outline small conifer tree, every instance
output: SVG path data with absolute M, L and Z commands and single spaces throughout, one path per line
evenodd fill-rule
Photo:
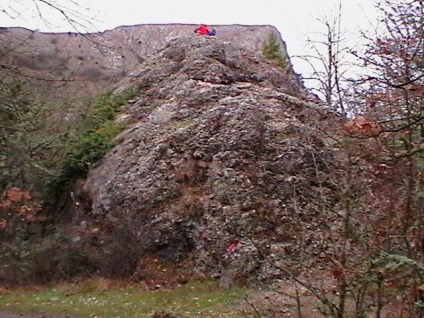
M 269 35 L 269 36 L 263 44 L 262 49 L 262 54 L 267 58 L 270 60 L 274 61 L 280 66 L 284 68 L 287 68 L 287 61 L 283 53 L 279 42 L 277 36 L 273 33 Z

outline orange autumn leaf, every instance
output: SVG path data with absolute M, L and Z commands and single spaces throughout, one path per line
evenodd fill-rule
M 379 132 L 380 128 L 378 124 L 363 116 L 358 116 L 355 120 L 351 120 L 341 127 L 342 130 L 350 135 L 367 136 L 373 135 Z

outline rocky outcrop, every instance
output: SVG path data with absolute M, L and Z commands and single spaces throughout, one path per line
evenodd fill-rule
M 124 109 L 132 123 L 117 139 L 118 144 L 106 155 L 99 166 L 91 172 L 84 186 L 84 193 L 89 199 L 76 220 L 92 220 L 125 230 L 140 256 L 154 255 L 166 262 L 175 264 L 189 260 L 195 272 L 220 278 L 223 284 L 245 277 L 270 277 L 276 273 L 265 259 L 270 257 L 283 266 L 294 266 L 299 249 L 313 253 L 319 250 L 313 233 L 329 221 L 320 215 L 323 205 L 332 206 L 333 179 L 337 166 L 337 156 L 326 133 L 337 125 L 338 116 L 304 91 L 295 78 L 283 69 L 260 56 L 217 38 L 191 36 L 174 38 L 153 56 L 131 72 L 132 76 L 117 84 L 116 95 L 124 88 L 132 87 L 138 89 L 137 97 Z
M 138 65 L 172 39 L 184 36 L 191 36 L 197 25 L 183 24 L 144 24 L 146 25 L 122 26 L 115 29 L 97 33 L 80 34 L 76 33 L 46 33 L 19 28 L 0 28 L 0 65 L 4 65 L 32 78 L 41 81 L 42 85 L 48 87 L 45 91 L 49 98 L 74 98 L 78 96 L 90 96 L 109 85 L 123 79 Z M 222 42 L 230 42 L 239 47 L 256 53 L 260 52 L 264 42 L 272 34 L 276 35 L 280 42 L 283 53 L 289 63 L 289 70 L 293 72 L 285 44 L 276 28 L 272 26 L 262 25 L 215 25 L 217 36 Z

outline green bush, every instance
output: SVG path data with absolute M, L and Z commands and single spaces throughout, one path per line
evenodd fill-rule
M 90 100 L 86 106 L 86 113 L 81 123 L 79 130 L 71 140 L 69 147 L 66 153 L 63 172 L 78 177 L 82 177 L 86 175 L 90 168 L 98 162 L 103 157 L 106 152 L 114 146 L 113 139 L 123 130 L 123 124 L 115 123 L 114 117 L 120 110 L 123 105 L 134 95 L 134 91 L 126 91 L 120 96 L 112 96 L 112 92 L 107 91 Z
M 114 121 L 114 117 L 121 109 L 136 93 L 133 89 L 125 90 L 120 96 L 113 96 L 112 91 L 106 91 L 91 99 L 87 102 L 83 108 L 83 114 L 81 122 L 75 129 L 66 147 L 62 161 L 62 167 L 59 175 L 53 178 L 49 184 L 47 194 L 56 201 L 60 196 L 77 178 L 84 178 L 91 169 L 95 167 L 108 150 L 114 146 L 114 138 L 124 129 L 124 124 Z M 46 204 L 49 206 L 52 202 Z
M 51 154 L 52 144 L 54 144 L 54 136 L 47 131 L 45 122 L 50 110 L 47 105 L 40 100 L 35 92 L 27 87 L 24 81 L 5 78 L 5 74 L 0 73 L 0 195 L 8 188 L 13 187 L 17 187 L 26 189 L 30 187 L 37 188 L 50 173 L 49 160 Z
M 262 54 L 267 58 L 270 60 L 274 61 L 280 66 L 284 68 L 287 68 L 287 60 L 282 51 L 281 46 L 276 35 L 273 32 L 263 44 L 262 49 Z
M 71 146 L 66 155 L 65 162 L 64 171 L 67 176 L 83 177 L 88 173 L 89 169 L 99 161 L 109 149 L 110 149 L 114 146 L 113 139 L 122 129 L 122 125 L 119 125 L 110 121 L 107 121 L 96 129 L 85 131 L 74 138 L 71 143 Z

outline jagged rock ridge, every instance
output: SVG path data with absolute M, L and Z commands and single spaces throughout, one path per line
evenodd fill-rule
M 46 33 L 19 28 L 0 28 L 0 65 L 5 65 L 35 79 L 45 79 L 41 85 L 47 87 L 45 93 L 50 98 L 63 98 L 79 96 L 90 96 L 125 77 L 136 67 L 170 40 L 182 36 L 194 35 L 193 31 L 197 25 L 185 24 L 146 24 L 144 25 L 124 26 L 98 33 L 79 34 L 75 33 Z M 281 43 L 282 51 L 291 67 L 289 56 L 285 44 L 276 28 L 271 26 L 263 25 L 215 25 L 218 32 L 217 38 L 225 42 L 232 42 L 237 46 L 257 53 L 261 51 L 263 43 L 271 34 L 275 34 Z
M 329 198 L 333 190 L 331 177 L 337 166 L 337 157 L 322 129 L 334 127 L 339 117 L 305 92 L 296 79 L 281 68 L 259 56 L 219 39 L 200 37 L 180 37 L 172 40 L 163 48 L 133 71 L 133 75 L 118 84 L 116 92 L 131 87 L 138 89 L 138 96 L 124 109 L 132 124 L 117 139 L 119 144 L 106 155 L 100 165 L 89 175 L 79 199 L 79 211 L 74 221 L 84 220 L 84 224 L 108 224 L 108 228 L 119 229 L 131 237 L 131 243 L 140 258 L 151 255 L 174 264 L 188 261 L 195 272 L 220 278 L 223 285 L 235 279 L 252 276 L 265 278 L 276 274 L 264 260 L 264 255 L 268 255 L 285 266 L 292 266 L 299 245 L 312 253 L 316 247 L 313 237 L 315 231 L 329 221 L 320 218 L 318 197 L 322 199 L 323 188 Z M 143 276 L 143 269 L 134 265 L 133 271 L 140 271 Z

